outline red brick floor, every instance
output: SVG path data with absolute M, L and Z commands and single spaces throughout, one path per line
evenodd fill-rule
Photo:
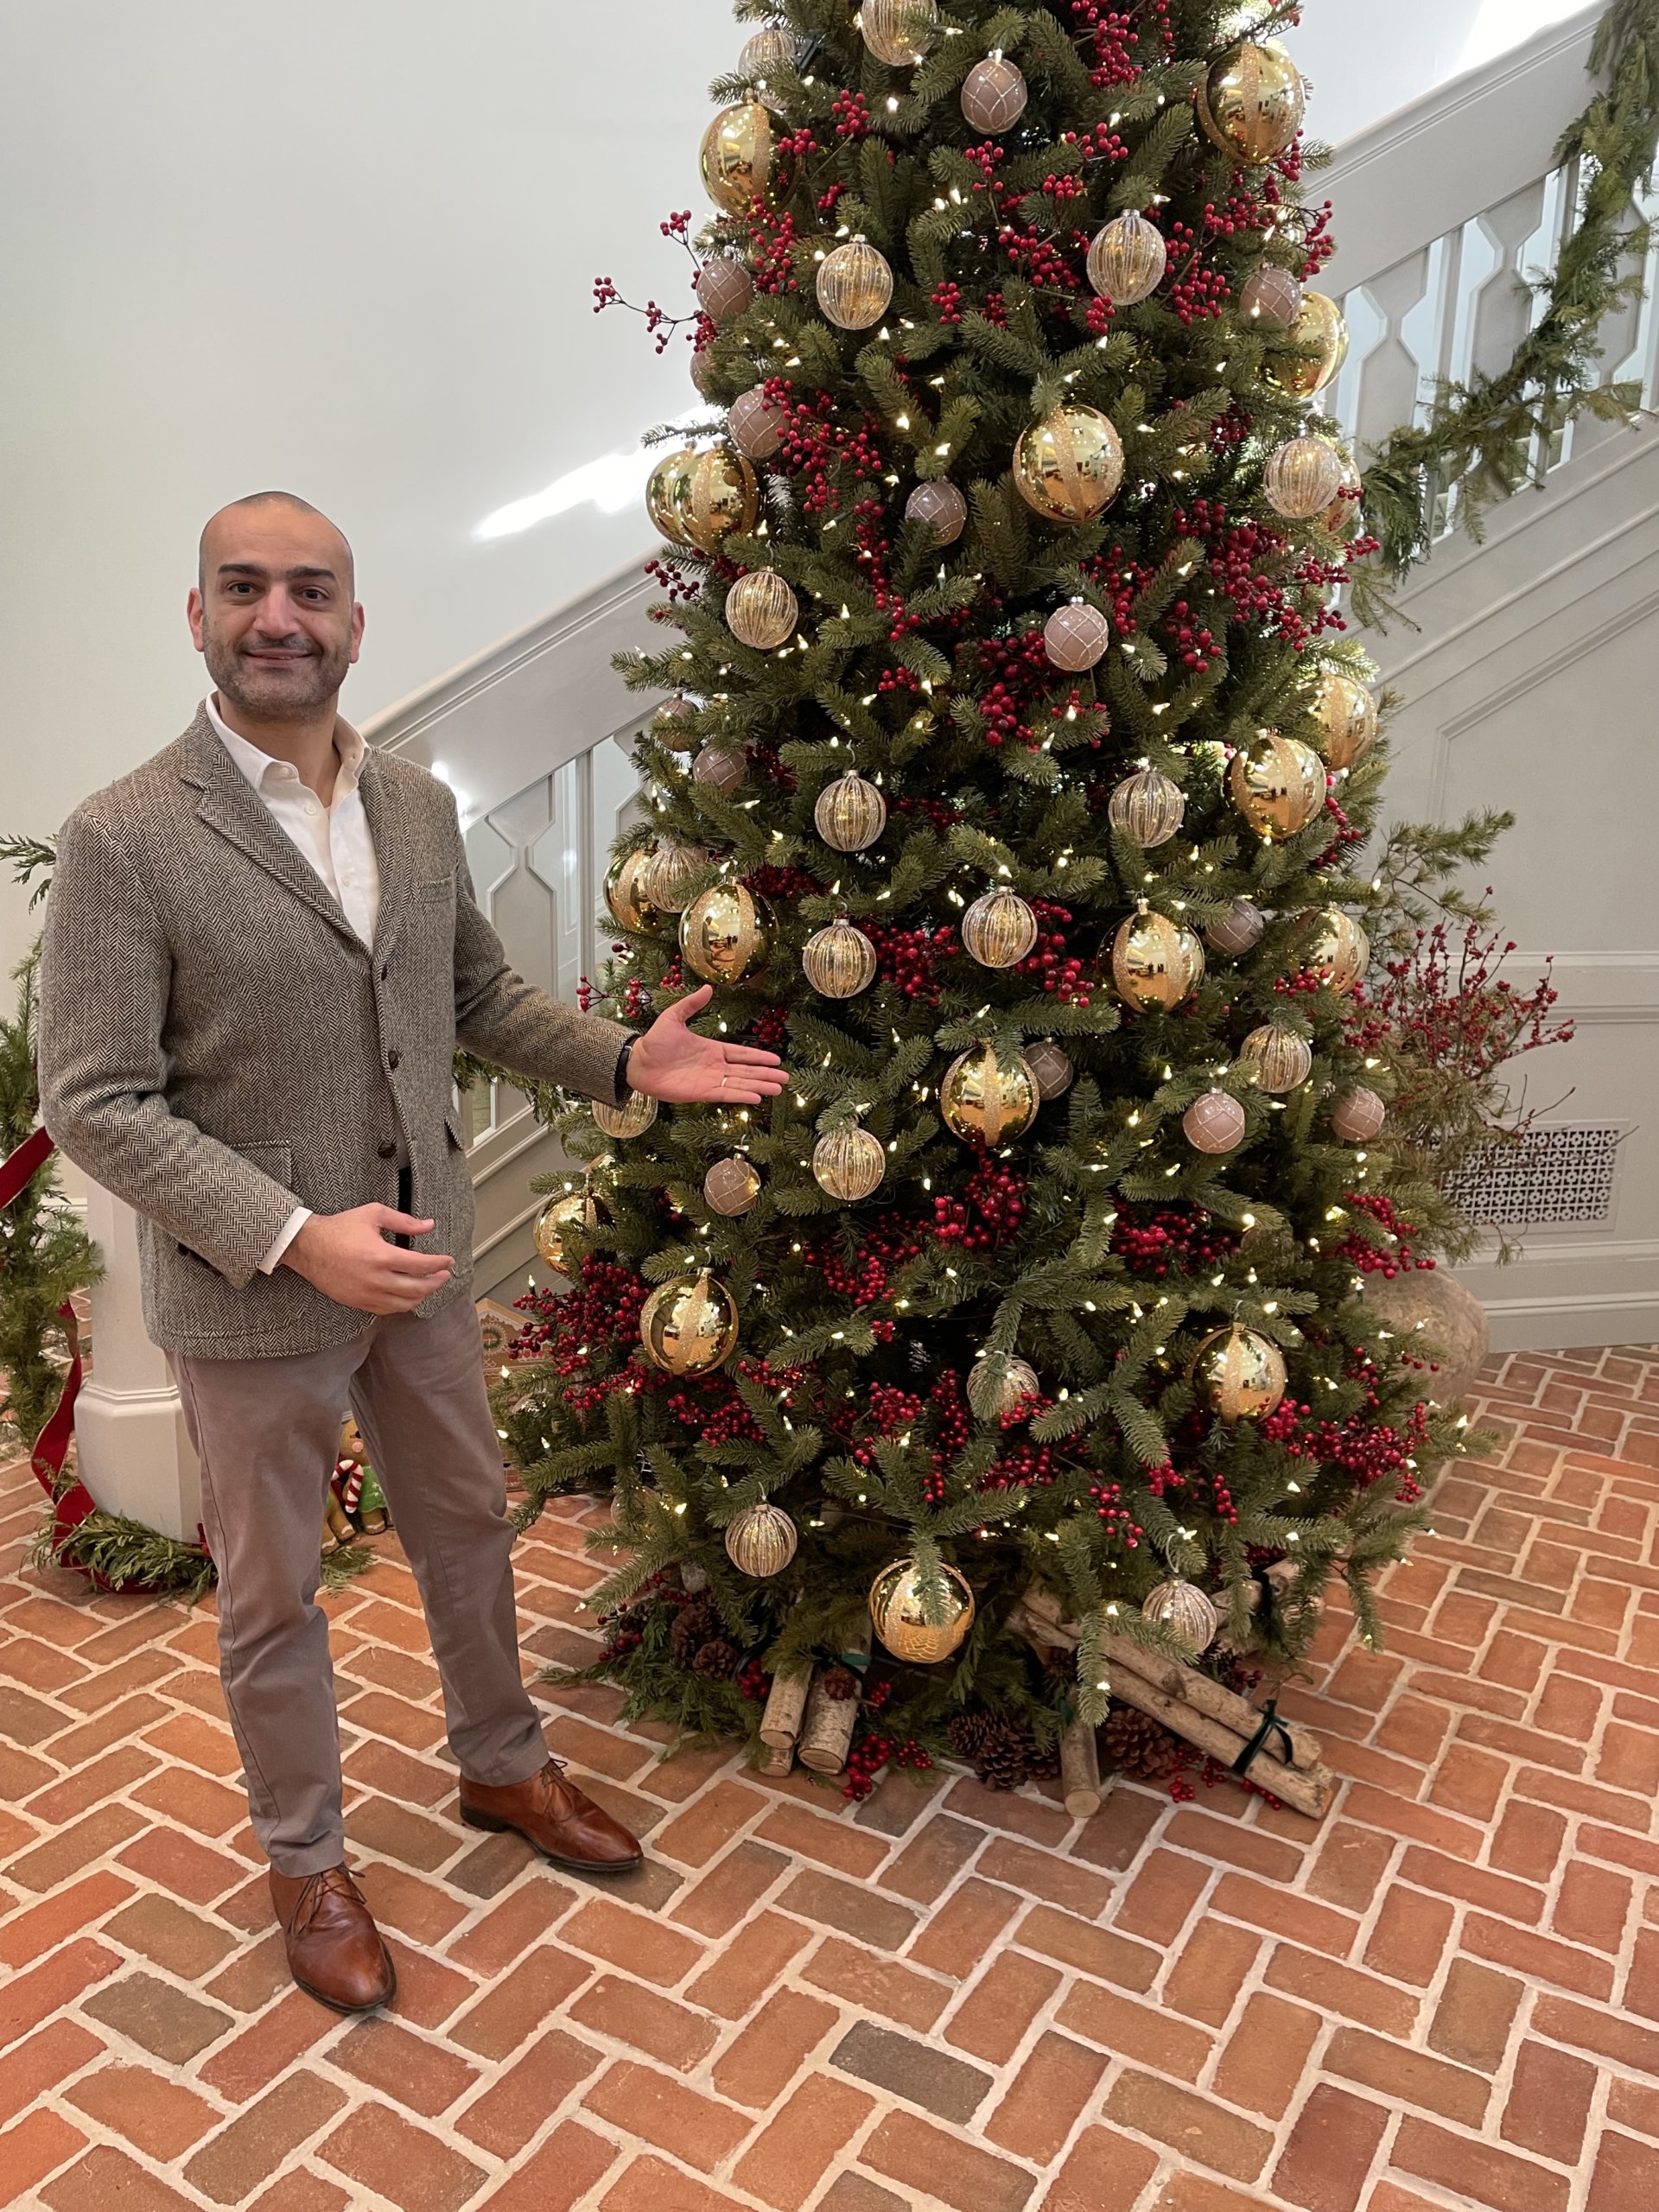
M 1190 1808 L 1124 1786 L 1084 1825 L 1038 1794 L 998 1797 L 957 1777 L 921 1792 L 897 1777 L 858 1813 L 798 1781 L 771 1786 L 706 1750 L 661 1760 L 658 1735 L 616 1729 L 607 1694 L 548 1694 L 551 1740 L 650 1840 L 646 1868 L 603 1892 L 531 1865 L 519 1842 L 461 1828 L 410 1579 L 393 1552 L 333 1602 L 354 1853 L 400 1959 L 401 1993 L 388 2017 L 345 2023 L 286 1986 L 220 1708 L 207 1613 L 107 1599 L 19 1566 L 38 1503 L 24 1469 L 0 1474 L 0 2195 L 59 2212 L 256 2204 L 262 2211 L 563 2212 L 878 2212 L 940 2205 L 958 2212 L 1655 2212 L 1659 2170 L 1659 1352 L 1628 1351 L 1503 1361 L 1483 1385 L 1502 1443 L 1440 1486 L 1436 1534 L 1389 1582 L 1387 1656 L 1362 1652 L 1333 1614 L 1300 1713 L 1321 1728 L 1346 1786 L 1323 1827 L 1222 1792 Z M 522 1548 L 526 1662 L 586 1651 L 580 1507 L 549 1516 Z

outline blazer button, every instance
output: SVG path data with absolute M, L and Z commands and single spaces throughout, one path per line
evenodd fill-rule
M 380 973 L 381 980 L 385 981 L 389 978 L 390 969 L 389 963 L 384 963 L 381 967 Z
M 388 1141 L 381 1144 L 378 1147 L 378 1157 L 385 1160 L 390 1160 L 395 1158 L 397 1147 L 395 1142 Z
M 396 1071 L 400 1064 L 400 1054 L 396 1049 L 387 1052 L 387 1064 L 390 1070 Z

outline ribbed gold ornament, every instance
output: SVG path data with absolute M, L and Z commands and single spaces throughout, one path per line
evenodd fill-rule
M 827 319 L 842 329 L 856 330 L 870 327 L 880 319 L 891 302 L 893 282 L 892 268 L 880 251 L 859 237 L 834 248 L 817 266 L 815 287 L 819 305 Z
M 1082 672 L 1094 667 L 1104 655 L 1110 643 L 1110 630 L 1107 616 L 1088 603 L 1078 600 L 1057 609 L 1048 619 L 1044 630 L 1045 653 L 1054 665 L 1068 672 Z
M 869 1608 L 876 1635 L 893 1656 L 910 1664 L 936 1664 L 950 1657 L 964 1640 L 973 1622 L 976 1607 L 971 1586 L 954 1567 L 942 1561 L 938 1573 L 944 1586 L 938 1622 L 928 1621 L 920 1567 L 914 1559 L 904 1559 L 888 1565 L 874 1580 L 869 1595 Z
M 1028 1363 L 1016 1355 L 981 1353 L 970 1370 L 966 1389 L 970 1408 L 982 1421 L 998 1421 L 1040 1392 L 1039 1378 Z
M 752 35 L 741 48 L 737 73 L 753 79 L 756 97 L 772 112 L 782 112 L 786 103 L 781 92 L 772 80 L 781 68 L 794 69 L 797 57 L 796 41 L 791 32 L 779 26 L 767 26 Z
M 814 805 L 814 824 L 820 839 L 833 849 L 842 852 L 863 851 L 878 841 L 888 821 L 887 802 L 879 787 L 850 769 L 824 787 Z
M 1324 513 L 1342 487 L 1343 468 L 1342 458 L 1325 439 L 1311 435 L 1300 435 L 1279 447 L 1269 457 L 1263 472 L 1263 491 L 1276 512 L 1290 520 L 1309 521 Z
M 796 1555 L 799 1536 L 791 1516 L 766 1500 L 741 1512 L 727 1528 L 724 1539 L 727 1554 L 740 1571 L 753 1578 L 766 1579 L 782 1572 Z
M 1173 1637 L 1194 1658 L 1208 1649 L 1219 1630 L 1219 1615 L 1209 1596 L 1195 1585 L 1181 1580 L 1172 1580 L 1156 1586 L 1143 1602 L 1141 1610 L 1144 1619 L 1166 1628 Z
M 1021 117 L 1028 102 L 1028 87 L 1019 67 L 997 53 L 975 64 L 963 80 L 960 104 L 964 117 L 972 129 L 982 135 L 1000 134 L 1010 129 Z
M 705 1271 L 696 1276 L 673 1279 L 659 1287 L 646 1301 L 639 1319 L 640 1340 L 648 1360 L 663 1372 L 683 1376 L 705 1376 L 722 1365 L 737 1344 L 740 1321 L 735 1305 L 722 1284 Z
M 1237 959 L 1250 951 L 1260 940 L 1267 925 L 1264 915 L 1249 901 L 1241 898 L 1235 899 L 1222 918 L 1207 925 L 1203 934 L 1211 949 Z
M 1202 1094 L 1188 1107 L 1183 1117 L 1183 1133 L 1196 1149 L 1213 1156 L 1234 1151 L 1247 1133 L 1247 1115 L 1239 1102 L 1228 1092 L 1211 1090 Z
M 715 116 L 707 128 L 700 147 L 699 164 L 702 182 L 711 200 L 728 214 L 745 213 L 754 198 L 766 196 L 775 163 L 772 132 L 766 108 L 756 100 L 728 106 Z
M 1287 1385 L 1284 1359 L 1277 1346 L 1258 1332 L 1236 1323 L 1215 1331 L 1203 1339 L 1187 1370 L 1202 1402 L 1230 1426 L 1240 1419 L 1261 1419 L 1272 1413 L 1282 1400 Z
M 1120 781 L 1109 798 L 1108 814 L 1110 823 L 1145 849 L 1152 849 L 1169 841 L 1180 830 L 1185 816 L 1185 798 L 1180 786 L 1158 771 L 1147 767 Z
M 1007 888 L 998 888 L 982 895 L 969 906 L 963 917 L 961 933 L 965 948 L 978 963 L 1000 970 L 1015 965 L 1030 953 L 1037 940 L 1038 926 L 1034 912 L 1025 899 Z
M 681 918 L 679 934 L 682 954 L 687 966 L 703 982 L 735 983 L 765 969 L 775 938 L 775 925 L 766 901 L 741 883 L 720 883 L 701 893 L 686 908 Z
M 638 889 L 646 902 L 662 913 L 679 913 L 686 907 L 694 880 L 712 864 L 713 856 L 706 848 L 683 844 L 670 838 L 658 839 L 638 879 Z
M 1271 330 L 1287 333 L 1295 324 L 1301 311 L 1305 286 L 1291 271 L 1272 264 L 1263 263 L 1245 281 L 1239 292 L 1239 314 L 1247 321 Z
M 918 484 L 907 497 L 905 511 L 906 519 L 925 524 L 931 532 L 936 544 L 941 547 L 955 542 L 960 537 L 967 521 L 968 507 L 966 499 L 957 486 L 944 479 L 931 479 Z
M 767 651 L 780 645 L 794 632 L 799 616 L 798 596 L 785 579 L 772 569 L 757 569 L 739 577 L 729 590 L 724 607 L 726 623 L 739 641 L 756 650 Z
M 938 0 L 863 0 L 859 19 L 862 37 L 870 52 L 879 60 L 893 67 L 912 67 L 925 55 L 932 45 L 938 16 Z
M 1136 211 L 1127 211 L 1107 223 L 1094 237 L 1088 250 L 1085 271 L 1093 291 L 1118 307 L 1137 304 L 1150 296 L 1162 281 L 1167 266 L 1167 248 L 1161 232 Z
M 635 932 L 646 929 L 658 916 L 658 911 L 645 896 L 640 880 L 651 856 L 649 849 L 637 849 L 613 862 L 605 878 L 603 888 L 605 900 L 613 919 L 622 929 Z
M 728 536 L 752 530 L 758 512 L 758 488 L 753 471 L 747 459 L 734 448 L 721 444 L 701 451 L 687 447 L 658 461 L 647 480 L 647 511 L 653 525 L 671 542 L 712 553 Z
M 1293 143 L 1303 120 L 1306 94 L 1304 83 L 1294 63 L 1276 41 L 1246 42 L 1215 64 L 1195 95 L 1200 124 L 1214 143 L 1245 166 L 1259 166 L 1273 160 Z
M 941 1115 L 951 1133 L 965 1141 L 978 1141 L 991 1148 L 1021 1136 L 1034 1121 L 1040 1100 L 1035 1077 L 1023 1053 L 1001 1057 L 988 1041 L 969 1049 L 953 1061 L 940 1085 Z
M 653 1124 L 658 1116 L 658 1102 L 653 1097 L 631 1090 L 626 1103 L 620 1108 L 601 1102 L 594 1102 L 589 1109 L 596 1124 L 605 1134 L 619 1141 L 629 1139 L 641 1134 Z
M 1369 937 L 1362 926 L 1343 910 L 1335 907 L 1320 910 L 1319 931 L 1306 956 L 1306 965 L 1318 974 L 1325 986 L 1341 996 L 1351 994 L 1363 979 L 1370 965 L 1370 950 Z
M 762 1186 L 762 1179 L 752 1162 L 742 1155 L 731 1155 L 714 1162 L 706 1173 L 702 1186 L 704 1199 L 718 1213 L 730 1217 L 745 1214 L 753 1207 Z
M 1013 461 L 1014 480 L 1021 497 L 1038 514 L 1056 524 L 1072 524 L 1090 522 L 1109 507 L 1122 486 L 1125 459 L 1121 439 L 1110 419 L 1098 410 L 1081 405 L 1058 409 L 1023 433 L 1015 446 Z
M 813 934 L 802 950 L 802 965 L 808 980 L 815 989 L 827 997 L 846 999 L 861 994 L 875 980 L 877 963 L 874 947 L 861 930 L 846 919 L 840 919 Z
M 1118 992 L 1128 1005 L 1141 1011 L 1173 1011 L 1191 995 L 1204 975 L 1205 955 L 1197 933 L 1154 910 L 1146 909 L 1125 919 L 1116 932 L 1111 955 L 1113 976 Z
M 1356 1085 L 1340 1096 L 1332 1105 L 1330 1118 L 1332 1132 L 1344 1141 L 1367 1144 L 1381 1133 L 1386 1120 L 1386 1109 L 1382 1099 L 1367 1087 Z
M 872 1133 L 859 1127 L 846 1127 L 826 1133 L 816 1141 L 810 1166 L 816 1181 L 828 1194 L 845 1203 L 858 1203 L 871 1194 L 880 1184 L 886 1173 L 886 1154 L 880 1140 Z
M 1307 290 L 1297 321 L 1285 337 L 1286 351 L 1269 353 L 1262 364 L 1262 375 L 1269 385 L 1288 397 L 1308 398 L 1319 392 L 1338 374 L 1347 356 L 1350 331 L 1336 303 L 1322 294 Z
M 1025 1058 L 1037 1085 L 1040 1100 L 1046 1102 L 1065 1094 L 1075 1079 L 1076 1069 L 1072 1060 L 1052 1038 L 1033 1040 L 1025 1049 Z
M 701 306 L 718 327 L 745 313 L 753 300 L 753 283 L 749 271 L 742 262 L 727 256 L 715 255 L 706 261 L 698 274 L 694 286 Z
M 1319 748 L 1327 766 L 1336 772 L 1351 768 L 1364 760 L 1373 747 L 1378 731 L 1378 709 L 1374 694 L 1357 678 L 1340 670 L 1328 670 L 1321 675 L 1311 709 L 1322 726 L 1323 735 Z
M 546 1265 L 560 1273 L 565 1272 L 564 1233 L 575 1225 L 591 1229 L 598 1224 L 599 1212 L 595 1200 L 583 1191 L 550 1197 L 537 1211 L 532 1232 L 537 1254 Z
M 1249 1076 L 1261 1089 L 1274 1094 L 1287 1093 L 1306 1080 L 1312 1067 L 1312 1047 L 1299 1033 L 1278 1023 L 1268 1023 L 1249 1033 L 1240 1047 L 1237 1062 L 1241 1071 Z
M 1271 730 L 1262 730 L 1250 745 L 1236 754 L 1229 773 L 1229 788 L 1235 804 L 1249 825 L 1265 839 L 1288 839 L 1306 827 L 1324 807 L 1326 796 L 1326 766 L 1312 747 Z
M 782 410 L 766 402 L 764 387 L 758 385 L 741 393 L 728 410 L 728 427 L 734 444 L 750 461 L 763 461 L 773 455 L 780 446 L 785 417 Z

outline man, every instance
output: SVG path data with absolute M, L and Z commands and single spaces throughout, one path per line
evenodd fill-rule
M 465 1821 L 520 1833 L 554 1863 L 599 1873 L 638 1865 L 639 1847 L 550 1760 L 520 1674 L 504 1483 L 469 1287 L 473 1193 L 450 1077 L 455 1041 L 499 1064 L 620 1104 L 632 1089 L 661 1099 L 756 1103 L 784 1087 L 776 1055 L 701 1038 L 687 1026 L 710 994 L 683 998 L 641 1035 L 572 1011 L 518 977 L 474 898 L 452 794 L 420 767 L 366 747 L 336 709 L 364 631 L 348 544 L 325 517 L 289 494 L 239 499 L 207 523 L 188 619 L 216 690 L 180 740 L 76 810 L 62 831 L 41 960 L 42 1118 L 65 1152 L 139 1213 L 147 1326 L 168 1355 L 201 1465 L 204 1524 L 217 1567 L 221 1675 L 292 1974 L 314 1995 L 345 2012 L 368 2011 L 393 1994 L 392 1963 L 344 1862 L 340 1773 L 325 1618 L 315 1604 L 324 1497 L 348 1398 L 417 1580 L 439 1670 Z

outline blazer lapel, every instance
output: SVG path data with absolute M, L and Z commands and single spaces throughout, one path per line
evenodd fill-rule
M 402 833 L 394 791 L 381 774 L 373 747 L 366 748 L 359 775 L 359 787 L 374 850 L 379 881 L 379 903 L 372 947 L 377 955 L 391 942 L 403 915 L 408 877 L 409 836 Z

